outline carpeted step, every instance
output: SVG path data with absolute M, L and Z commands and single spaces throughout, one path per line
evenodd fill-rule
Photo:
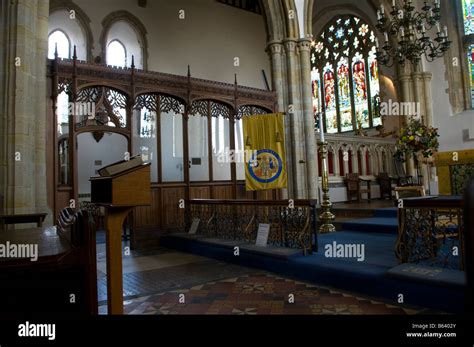
M 459 270 L 414 264 L 407 263 L 391 268 L 387 273 L 388 276 L 399 279 L 417 282 L 430 285 L 439 285 L 463 287 L 466 283 L 465 272 Z
M 398 222 L 397 218 L 393 218 L 373 217 L 373 218 L 350 220 L 351 221 L 342 222 L 341 225 L 342 230 L 348 231 L 352 231 L 374 233 L 381 233 L 398 234 Z
M 387 208 L 375 209 L 374 212 L 374 216 L 372 217 L 389 218 L 397 218 L 397 208 L 393 207 L 395 208 Z

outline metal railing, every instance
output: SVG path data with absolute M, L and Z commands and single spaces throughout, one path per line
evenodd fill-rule
M 209 237 L 227 240 L 237 240 L 255 243 L 259 224 L 270 224 L 270 230 L 267 244 L 273 246 L 302 249 L 305 255 L 317 250 L 317 221 L 316 200 L 274 201 L 252 200 L 211 200 L 195 199 L 186 201 L 185 218 L 185 230 L 189 231 L 194 220 L 199 219 L 199 225 L 197 233 Z
M 464 269 L 464 232 L 463 209 L 464 201 L 462 196 L 448 196 L 442 197 L 409 198 L 403 200 L 403 207 L 399 209 L 399 233 L 396 248 L 396 255 L 400 263 L 421 263 L 451 268 Z

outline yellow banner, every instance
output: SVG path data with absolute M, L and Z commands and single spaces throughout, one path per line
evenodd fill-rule
M 284 132 L 284 115 L 280 113 L 276 114 L 260 115 L 247 116 L 243 117 L 243 127 L 245 150 L 246 190 L 250 191 L 283 188 L 287 188 L 287 179 Z

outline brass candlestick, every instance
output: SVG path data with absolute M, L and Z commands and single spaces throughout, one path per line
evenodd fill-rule
M 329 193 L 329 174 L 327 158 L 328 154 L 328 142 L 319 142 L 318 145 L 321 156 L 322 170 L 322 186 L 323 196 L 321 204 L 322 212 L 320 219 L 321 225 L 319 229 L 319 233 L 329 233 L 337 231 L 332 223 L 335 219 L 335 215 L 331 211 L 332 204 L 330 200 Z

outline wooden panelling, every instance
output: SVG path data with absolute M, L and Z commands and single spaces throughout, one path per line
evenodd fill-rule
M 53 216 L 53 222 L 56 223 L 56 220 L 60 210 L 69 206 L 70 205 L 71 193 L 69 190 L 58 190 L 56 198 L 57 198 L 56 202 L 56 206 L 57 210 L 55 216 Z
M 245 184 L 238 184 L 237 187 L 237 199 L 246 199 L 253 200 L 253 192 L 251 191 L 246 191 L 246 189 Z
M 162 210 L 163 217 L 162 228 L 166 230 L 170 230 L 178 228 L 184 224 L 184 209 L 180 209 L 179 203 L 181 199 L 184 199 L 185 195 L 185 187 L 172 188 L 162 188 Z M 156 211 L 156 213 L 160 213 L 160 211 Z
M 207 186 L 193 186 L 195 187 L 190 187 L 190 199 L 210 199 L 211 197 L 211 187 Z
M 212 189 L 212 195 L 213 199 L 232 199 L 232 186 L 230 185 L 227 185 L 223 186 L 213 186 Z
M 134 226 L 141 227 L 156 227 L 161 225 L 162 219 L 162 209 L 160 193 L 160 189 L 154 187 L 151 192 L 151 206 L 142 206 L 134 208 L 133 214 Z
M 262 191 L 257 191 L 257 200 L 274 200 L 276 191 L 274 190 L 266 190 Z

